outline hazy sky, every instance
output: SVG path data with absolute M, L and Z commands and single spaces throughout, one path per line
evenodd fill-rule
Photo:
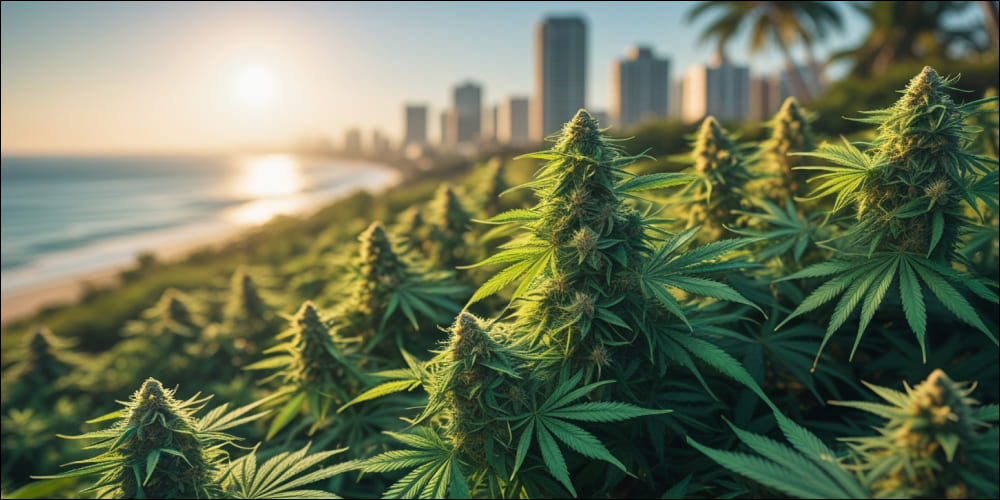
M 533 29 L 547 15 L 579 14 L 588 22 L 588 109 L 607 109 L 610 63 L 635 42 L 650 45 L 656 55 L 670 58 L 672 78 L 709 57 L 713 46 L 695 44 L 706 21 L 687 23 L 684 16 L 695 2 L 438 2 L 196 3 L 192 2 L 92 3 L 4 2 L 2 7 L 2 153 L 192 151 L 254 145 L 284 145 L 304 136 L 324 135 L 341 145 L 346 128 L 361 127 L 367 142 L 376 127 L 396 141 L 402 137 L 404 103 L 424 103 L 430 105 L 430 138 L 438 136 L 438 114 L 450 103 L 452 86 L 470 79 L 484 88 L 484 107 L 510 95 L 530 96 L 533 86 Z M 240 98 L 236 87 L 240 73 L 249 67 L 263 68 L 273 77 L 273 99 L 257 106 Z M 868 25 L 844 4 L 836 6 L 845 15 L 846 29 L 818 51 L 854 46 L 863 38 Z M 769 73 L 782 65 L 776 54 L 749 59 L 744 37 L 729 45 L 730 59 L 750 65 L 753 73 Z

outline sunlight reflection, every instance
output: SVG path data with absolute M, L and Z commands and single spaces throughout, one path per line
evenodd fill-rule
M 258 224 L 268 221 L 275 215 L 293 213 L 301 209 L 303 204 L 301 193 L 305 183 L 302 167 L 294 156 L 276 154 L 272 155 L 249 157 L 240 160 L 236 190 L 238 196 L 250 198 L 247 202 L 231 210 L 228 215 L 229 219 L 239 224 L 247 225 Z
M 261 224 L 268 221 L 276 215 L 296 213 L 302 206 L 302 201 L 299 197 L 289 196 L 291 197 L 280 198 L 262 199 L 243 204 L 235 209 L 229 214 L 229 218 L 238 224 L 249 225 Z
M 249 158 L 240 163 L 242 177 L 240 181 L 239 191 L 241 195 L 254 198 L 264 198 L 290 195 L 299 192 L 303 187 L 304 181 L 300 163 L 293 156 L 276 154 Z

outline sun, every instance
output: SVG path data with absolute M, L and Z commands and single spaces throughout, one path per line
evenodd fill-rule
M 234 80 L 234 87 L 237 99 L 243 104 L 254 107 L 259 107 L 267 104 L 272 101 L 275 94 L 276 86 L 276 80 L 272 71 L 265 67 L 261 66 L 251 66 L 243 69 L 237 74 Z

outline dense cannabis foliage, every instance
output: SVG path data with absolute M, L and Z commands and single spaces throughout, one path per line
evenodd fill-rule
M 395 351 L 397 347 L 420 350 L 425 350 L 433 345 L 433 339 L 419 335 L 418 331 L 432 329 L 434 324 L 458 310 L 459 306 L 451 297 L 464 292 L 464 288 L 454 283 L 452 272 L 433 269 L 428 262 L 408 258 L 395 249 L 383 225 L 376 220 L 359 236 L 360 246 L 359 257 L 350 271 L 355 274 L 348 284 L 352 292 L 336 309 L 335 315 L 342 319 L 338 326 L 338 333 L 344 337 L 361 337 L 365 342 L 365 349 L 370 350 L 380 345 L 383 351 Z
M 647 171 L 583 109 L 564 126 L 548 150 L 475 166 L 466 178 L 433 170 L 380 198 L 362 194 L 306 220 L 287 219 L 235 246 L 248 254 L 197 257 L 191 284 L 154 280 L 127 319 L 108 320 L 115 346 L 82 363 L 35 323 L 18 351 L 3 337 L 3 496 L 54 497 L 72 489 L 102 496 L 273 498 L 388 497 L 471 498 L 890 497 L 997 497 L 996 259 L 997 165 L 977 133 L 995 117 L 988 100 L 956 105 L 947 94 L 952 82 L 927 69 L 912 81 L 898 103 L 863 119 L 878 126 L 869 143 L 815 146 L 807 114 L 790 99 L 770 122 L 771 135 L 753 156 L 711 117 L 701 123 L 689 172 L 637 175 Z M 225 404 L 198 417 L 208 398 L 177 399 L 156 380 L 190 383 L 244 406 L 230 412 Z M 107 413 L 144 378 L 151 377 L 121 409 L 84 425 L 116 419 L 111 428 L 87 433 L 78 415 Z M 67 462 L 76 468 L 7 494 L 25 476 Z M 92 445 L 82 451 L 54 435 L 81 432 Z M 175 268 L 157 263 L 130 277 L 140 281 Z M 820 184 L 811 201 L 800 197 L 806 173 Z M 858 336 L 844 339 L 833 333 L 857 319 Z M 960 380 L 979 380 L 976 402 L 969 384 L 952 382 L 937 366 Z M 227 430 L 243 423 L 248 441 L 239 443 Z M 904 393 L 886 388 L 927 377 Z M 862 381 L 888 404 L 870 403 Z M 321 466 L 333 454 L 350 459 L 332 467 Z M 390 232 L 377 219 L 397 221 Z M 46 323 L 62 333 L 69 323 Z
M 816 196 L 837 195 L 832 212 L 853 204 L 856 208 L 856 222 L 840 237 L 844 242 L 835 260 L 810 267 L 785 278 L 834 276 L 807 298 L 785 321 L 814 309 L 841 295 L 828 326 L 824 344 L 861 305 L 861 314 L 854 349 L 886 296 L 897 292 L 908 324 L 925 352 L 928 319 L 925 297 L 929 291 L 958 319 L 998 341 L 958 288 L 965 288 L 981 298 L 996 303 L 999 297 L 976 277 L 953 269 L 952 263 L 960 262 L 961 233 L 978 224 L 964 215 L 963 204 L 975 208 L 979 199 L 993 206 L 997 205 L 997 177 L 995 168 L 996 160 L 972 154 L 968 149 L 975 137 L 966 121 L 982 100 L 958 106 L 945 92 L 954 80 L 941 79 L 929 66 L 909 82 L 906 91 L 893 107 L 872 112 L 864 121 L 878 125 L 877 135 L 867 152 L 848 142 L 841 146 L 825 145 L 810 156 L 830 161 L 837 166 L 801 167 L 827 173 L 816 176 L 823 181 L 816 191 Z
M 777 422 L 795 449 L 730 425 L 740 440 L 761 456 L 710 449 L 692 441 L 692 444 L 723 466 L 772 488 L 801 498 L 995 498 L 998 492 L 997 454 L 1000 450 L 998 428 L 989 422 L 998 420 L 997 405 L 976 408 L 978 402 L 968 397 L 973 389 L 966 384 L 954 383 L 941 369 L 936 369 L 921 383 L 914 388 L 906 387 L 906 393 L 869 384 L 869 388 L 891 404 L 855 401 L 831 403 L 857 408 L 888 419 L 875 436 L 842 438 L 850 444 L 851 455 L 837 459 L 834 452 L 813 435 L 776 411 Z

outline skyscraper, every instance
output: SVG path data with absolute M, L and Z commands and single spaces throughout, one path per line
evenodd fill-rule
M 355 155 L 360 154 L 362 149 L 361 144 L 361 131 L 357 128 L 351 128 L 345 131 L 344 150 L 348 155 Z
M 453 107 L 456 116 L 455 139 L 455 144 L 473 144 L 479 139 L 482 125 L 482 91 L 480 86 L 470 81 L 455 87 L 453 94 Z
M 625 59 L 619 59 L 612 62 L 611 75 L 611 87 L 610 113 L 611 125 L 626 127 L 650 118 L 666 118 L 668 110 L 669 80 L 669 60 L 654 58 L 651 48 L 634 46 L 627 53 Z
M 571 119 L 579 109 L 585 107 L 586 85 L 586 65 L 587 53 L 586 26 L 583 19 L 576 17 L 547 18 L 536 27 L 535 50 L 535 93 L 532 104 L 531 133 L 532 140 L 541 141 L 546 136 L 559 130 L 563 124 Z
M 743 121 L 749 118 L 750 79 L 748 67 L 732 65 L 718 54 L 709 65 L 696 65 L 689 69 L 684 78 L 682 119 L 686 123 L 697 122 L 710 115 L 721 121 Z
M 404 147 L 409 144 L 414 144 L 423 145 L 427 143 L 427 131 L 428 109 L 426 105 L 406 105 L 405 110 L 405 118 Z
M 500 102 L 497 107 L 497 128 L 496 137 L 498 143 L 518 146 L 526 144 L 530 141 L 529 130 L 529 99 L 522 97 L 508 97 Z

